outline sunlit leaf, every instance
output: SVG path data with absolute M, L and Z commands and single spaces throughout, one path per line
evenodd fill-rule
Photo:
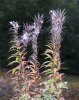
M 10 62 L 8 65 L 13 65 L 11 64 L 19 63 L 19 62 L 15 60 L 15 61 Z

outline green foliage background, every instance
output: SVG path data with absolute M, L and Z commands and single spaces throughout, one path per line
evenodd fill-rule
M 9 47 L 9 42 L 11 38 L 11 35 L 9 31 L 9 21 L 18 21 L 21 25 L 24 22 L 34 21 L 32 19 L 34 15 L 38 14 L 38 12 L 45 15 L 45 19 L 48 19 L 48 14 L 51 9 L 61 9 L 65 8 L 66 10 L 66 22 L 64 26 L 65 26 L 64 31 L 63 40 L 61 48 L 61 56 L 63 64 L 64 67 L 68 68 L 68 69 L 64 71 L 73 74 L 79 74 L 79 0 L 0 0 L 0 66 L 5 68 L 8 63 L 8 62 L 7 58 L 9 57 L 9 51 L 8 53 Z M 40 45 L 39 48 L 39 59 L 42 63 L 43 60 L 41 54 L 40 56 L 40 52 L 42 54 L 45 48 L 44 45 L 48 37 L 47 32 L 47 30 L 45 30 L 45 27 L 48 27 L 49 24 L 46 21 L 43 27 L 43 32 L 40 37 L 39 40 Z M 44 32 L 44 37 L 43 35 Z

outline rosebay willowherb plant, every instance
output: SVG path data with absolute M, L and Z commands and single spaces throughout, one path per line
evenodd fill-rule
M 27 43 L 29 43 L 32 39 L 32 37 L 33 25 L 26 23 L 25 25 L 24 23 L 24 28 L 23 33 L 20 39 L 20 40 L 23 44 L 23 46 L 27 48 Z
M 11 26 L 11 30 L 13 33 L 13 39 L 11 41 L 12 47 L 10 48 L 10 52 L 14 53 L 9 57 L 9 59 L 14 58 L 14 61 L 10 62 L 9 65 L 10 65 L 14 64 L 15 66 L 16 67 L 11 70 L 12 72 L 13 77 L 12 77 L 14 88 L 14 94 L 12 100 L 19 100 L 21 98 L 23 100 L 25 100 L 25 98 L 29 97 L 29 85 L 30 83 L 28 79 L 29 74 L 28 70 L 25 70 L 26 68 L 29 69 L 29 66 L 27 66 L 27 61 L 25 59 L 26 51 L 25 53 L 25 48 L 23 46 L 25 45 L 20 44 L 24 41 L 26 44 L 26 48 L 28 43 L 28 38 L 26 37 L 29 37 L 27 33 L 26 29 L 24 26 L 23 35 L 20 41 L 19 36 L 18 30 L 19 26 L 18 23 L 13 21 L 14 22 L 10 22 L 10 24 L 12 27 Z
M 47 61 L 41 66 L 43 66 L 48 70 L 46 70 L 42 73 L 46 73 L 44 74 L 49 76 L 48 82 L 47 80 L 46 91 L 45 93 L 48 97 L 50 94 L 50 97 L 54 98 L 56 100 L 65 100 L 62 93 L 64 92 L 62 92 L 64 88 L 67 88 L 67 82 L 64 82 L 63 79 L 63 74 L 61 73 L 59 73 L 59 71 L 61 68 L 61 62 L 60 55 L 61 39 L 61 35 L 63 27 L 63 25 L 65 21 L 65 10 L 61 11 L 62 10 L 52 10 L 50 11 L 51 23 L 51 39 L 47 46 L 48 47 L 45 52 L 44 55 L 45 53 Z
M 35 90 L 33 88 L 33 94 L 34 92 L 35 91 L 35 94 L 39 95 L 40 94 L 40 90 L 37 88 L 40 82 L 40 78 L 39 69 L 38 54 L 38 50 L 36 49 L 38 49 L 37 40 L 42 26 L 43 22 L 43 15 L 40 16 L 39 13 L 37 17 L 35 15 L 34 19 L 34 23 L 32 25 L 33 28 L 32 33 L 32 54 L 30 58 L 30 63 L 32 64 L 31 67 L 33 68 L 32 75 L 31 74 L 33 81 L 32 79 L 33 83 L 32 85 L 35 87 Z M 36 90 L 37 90 L 37 91 L 36 92 Z

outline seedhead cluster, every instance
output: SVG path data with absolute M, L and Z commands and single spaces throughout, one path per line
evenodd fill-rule
M 51 10 L 49 14 L 50 14 L 51 20 L 51 41 L 54 45 L 54 43 L 58 45 L 59 44 L 60 45 L 62 37 L 61 36 L 62 31 L 63 27 L 63 25 L 65 22 L 65 10 L 61 11 L 62 10 Z

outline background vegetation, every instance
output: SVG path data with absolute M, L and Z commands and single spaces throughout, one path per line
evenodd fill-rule
M 63 26 L 67 26 L 64 28 L 63 43 L 62 41 L 61 52 L 62 62 L 64 67 L 68 68 L 69 69 L 65 70 L 66 73 L 75 74 L 79 74 L 79 41 L 79 0 L 0 0 L 0 66 L 2 67 L 6 67 L 7 63 L 8 65 L 8 61 L 7 59 L 9 56 L 10 55 L 8 51 L 9 47 L 9 43 L 11 35 L 9 31 L 9 21 L 18 21 L 20 24 L 24 22 L 33 21 L 32 18 L 33 16 L 38 14 L 38 11 L 40 14 L 44 14 L 45 19 L 49 19 L 48 12 L 52 9 L 61 9 L 65 8 L 66 10 L 66 16 L 67 16 L 65 25 Z M 45 48 L 43 46 L 46 41 L 47 35 L 42 36 L 42 33 L 39 39 L 40 46 L 39 47 L 39 51 L 42 54 Z M 44 34 L 47 34 L 48 30 L 44 29 L 49 25 L 49 23 L 45 21 L 45 26 L 44 24 L 43 29 L 41 33 L 44 32 Z M 41 55 L 37 55 L 39 56 L 39 60 L 42 62 L 43 59 L 41 59 L 42 57 Z M 40 38 L 42 37 L 43 39 Z

